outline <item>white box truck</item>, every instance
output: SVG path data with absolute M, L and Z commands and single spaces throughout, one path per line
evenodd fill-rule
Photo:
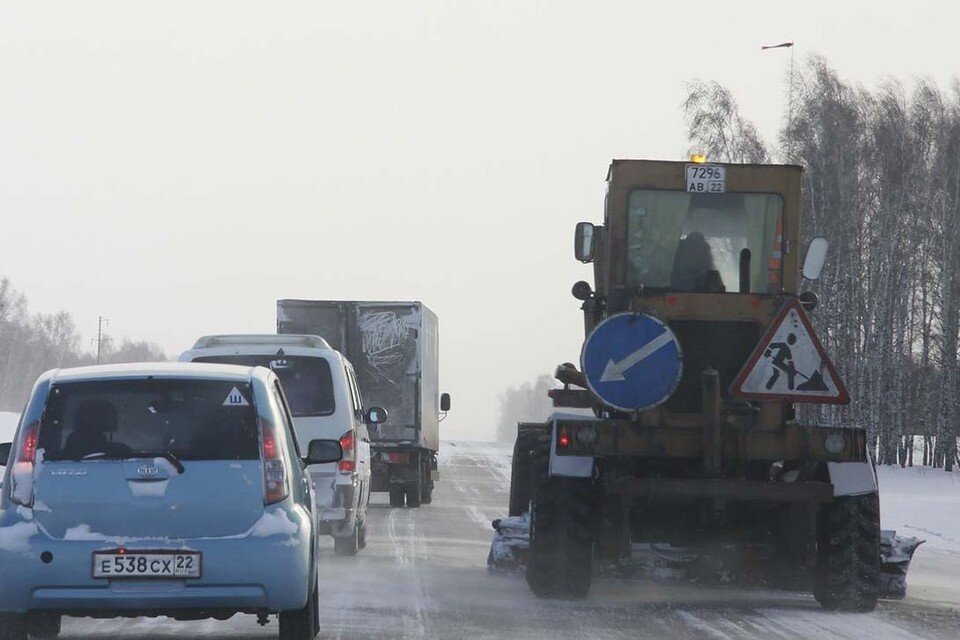
M 283 299 L 277 302 L 277 328 L 279 334 L 311 334 L 321 336 L 353 364 L 364 404 L 386 408 L 387 420 L 371 430 L 372 491 L 389 492 L 391 506 L 417 507 L 431 501 L 434 484 L 438 478 L 439 422 L 449 408 L 449 394 L 439 394 L 439 340 L 437 315 L 420 302 L 344 301 Z

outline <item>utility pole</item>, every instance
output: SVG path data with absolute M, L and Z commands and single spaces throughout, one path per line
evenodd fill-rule
M 97 341 L 96 360 L 97 364 L 101 364 L 101 350 L 103 339 L 103 326 L 109 324 L 109 320 L 102 316 L 98 316 L 98 326 Z

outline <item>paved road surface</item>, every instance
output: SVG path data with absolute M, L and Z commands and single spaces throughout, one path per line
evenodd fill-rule
M 433 504 L 417 510 L 388 508 L 385 494 L 377 494 L 371 511 L 370 544 L 357 558 L 334 557 L 332 543 L 325 543 L 321 579 L 322 637 L 349 640 L 392 638 L 510 638 L 538 640 L 597 638 L 757 639 L 830 638 L 868 639 L 957 638 L 960 627 L 960 591 L 955 572 L 945 571 L 916 597 L 903 602 L 883 602 L 875 613 L 864 615 L 826 613 L 808 595 L 759 590 L 711 589 L 667 582 L 632 582 L 610 579 L 597 580 L 586 602 L 540 601 L 530 594 L 522 577 L 488 574 L 484 566 L 491 535 L 490 520 L 504 514 L 509 482 L 509 451 L 504 447 L 488 443 L 444 443 L 441 473 Z M 244 616 L 221 622 L 177 623 L 166 619 L 122 621 L 66 620 L 62 637 L 135 639 L 196 637 L 243 640 L 276 636 L 276 622 L 260 629 L 252 617 Z M 934 560 L 960 566 L 960 559 L 939 557 Z

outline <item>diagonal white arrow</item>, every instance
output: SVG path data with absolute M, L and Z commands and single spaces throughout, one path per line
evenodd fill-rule
M 669 332 L 665 332 L 660 335 L 620 361 L 616 362 L 611 359 L 606 366 L 600 378 L 600 382 L 622 381 L 625 380 L 624 373 L 629 369 L 648 357 L 656 351 L 666 345 L 673 341 Z

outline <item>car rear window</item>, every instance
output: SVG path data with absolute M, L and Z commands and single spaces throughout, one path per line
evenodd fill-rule
M 326 359 L 321 357 L 264 355 L 220 355 L 196 357 L 193 362 L 231 364 L 249 366 L 262 366 L 272 369 L 279 378 L 293 417 L 304 417 L 331 415 L 335 410 L 335 404 L 331 369 Z
M 253 460 L 259 458 L 259 434 L 252 390 L 247 383 L 221 381 L 178 379 L 141 379 L 67 383 L 52 385 L 40 426 L 38 448 L 43 449 L 44 460 L 75 460 L 87 457 L 122 458 L 134 452 L 171 453 L 181 460 Z

